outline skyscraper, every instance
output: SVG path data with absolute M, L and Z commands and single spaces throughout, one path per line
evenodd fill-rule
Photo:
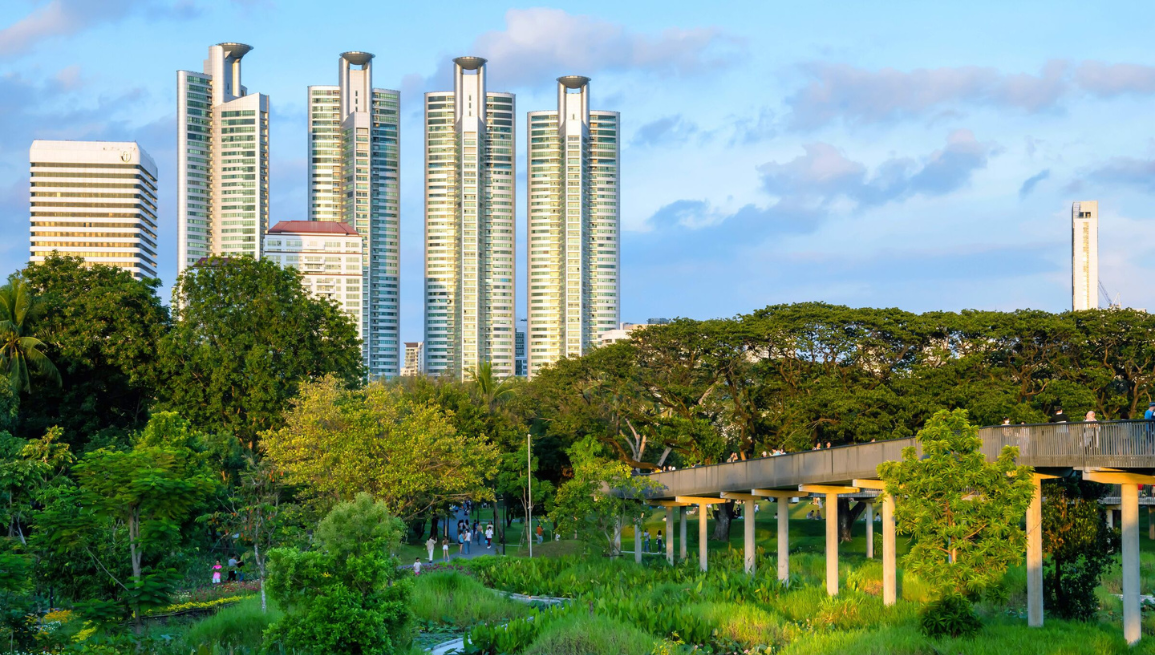
M 135 142 L 65 141 L 34 140 L 30 149 L 31 262 L 41 262 L 51 252 L 83 258 L 85 262 L 125 268 L 138 278 L 157 276 L 157 167 L 149 155 Z
M 528 113 L 529 302 L 528 323 L 528 363 L 530 376 L 563 356 L 579 356 L 598 345 L 601 333 L 617 328 L 620 314 L 619 185 L 620 152 L 619 143 L 619 113 L 589 110 L 589 78 L 578 76 L 558 77 L 557 110 Z
M 1076 311 L 1098 308 L 1098 210 L 1097 201 L 1079 201 L 1072 204 L 1072 309 Z
M 425 358 L 427 372 L 463 377 L 480 362 L 490 361 L 496 376 L 514 375 L 515 287 L 515 177 L 514 94 L 487 91 L 485 60 L 477 57 L 460 57 L 454 60 L 454 91 L 425 94 L 426 125 Z
M 339 55 L 338 86 L 312 86 L 308 87 L 309 127 L 308 201 L 310 221 L 342 221 L 363 237 L 363 276 L 360 319 L 364 361 L 370 379 L 395 377 L 399 372 L 399 92 L 372 87 L 372 62 L 374 54 L 353 51 Z
M 241 58 L 253 48 L 240 43 L 222 43 L 210 47 L 203 73 L 178 70 L 178 271 L 182 272 L 201 258 L 214 255 L 260 257 L 262 238 L 269 221 L 269 97 L 262 94 L 249 94 L 241 82 Z

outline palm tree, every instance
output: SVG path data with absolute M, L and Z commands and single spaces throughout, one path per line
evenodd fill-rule
M 11 278 L 9 283 L 0 288 L 0 373 L 6 373 L 12 390 L 14 394 L 31 391 L 30 373 L 41 375 L 61 384 L 61 377 L 56 367 L 40 349 L 44 346 L 43 342 L 31 336 L 27 336 L 36 320 L 44 312 L 44 306 L 34 298 L 30 285 L 25 281 Z
M 476 386 L 477 390 L 491 414 L 495 411 L 497 404 L 504 401 L 515 392 L 512 378 L 499 379 L 494 375 L 492 363 L 484 360 L 468 371 L 471 380 Z

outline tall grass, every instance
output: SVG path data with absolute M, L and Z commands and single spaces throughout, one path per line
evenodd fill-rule
M 524 604 L 509 599 L 485 587 L 473 578 L 455 571 L 437 571 L 417 577 L 410 601 L 410 606 L 416 619 L 448 624 L 463 628 L 479 623 L 504 622 L 527 615 L 530 609 Z
M 283 614 L 270 600 L 267 614 L 261 611 L 259 598 L 253 597 L 221 610 L 215 614 L 190 626 L 183 636 L 184 644 L 191 649 L 210 649 L 214 646 L 224 649 L 234 649 L 244 647 L 256 649 L 261 646 L 264 631 L 267 627 L 281 618 Z
M 655 639 L 634 626 L 604 617 L 575 614 L 552 621 L 542 629 L 529 648 L 524 651 L 524 655 L 650 655 Z

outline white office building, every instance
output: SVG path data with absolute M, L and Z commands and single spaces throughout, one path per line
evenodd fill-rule
M 221 43 L 209 48 L 209 57 L 204 62 L 204 72 L 178 71 L 178 171 L 178 271 L 182 272 L 202 258 L 212 256 L 238 256 L 260 258 L 262 239 L 269 222 L 269 97 L 262 94 L 249 94 L 241 81 L 241 59 L 253 48 L 240 43 Z
M 528 182 L 529 240 L 528 367 L 530 376 L 564 356 L 577 357 L 601 343 L 601 335 L 618 327 L 620 312 L 620 262 L 619 231 L 620 115 L 616 112 L 590 110 L 589 78 L 578 76 L 558 77 L 557 110 L 528 113 Z
M 1072 204 L 1072 309 L 1076 311 L 1098 308 L 1099 287 L 1098 272 L 1098 201 L 1079 201 Z
M 281 221 L 269 229 L 264 239 L 263 249 L 265 257 L 283 267 L 292 267 L 300 271 L 304 288 L 315 297 L 327 298 L 338 304 L 357 326 L 359 338 L 364 338 L 361 331 L 362 303 L 362 259 L 363 239 L 353 228 L 341 222 L 293 221 Z
M 31 262 L 40 263 L 52 252 L 82 258 L 89 264 L 102 264 L 126 269 L 138 278 L 157 278 L 157 168 L 151 157 L 135 142 L 76 141 L 34 140 L 30 149 L 30 224 Z
M 361 330 L 364 362 L 370 379 L 395 377 L 399 371 L 399 91 L 372 87 L 372 53 L 346 51 L 338 59 L 338 85 L 308 87 L 309 127 L 308 203 L 310 220 L 342 222 L 355 230 L 364 239 Z
M 515 95 L 487 90 L 485 60 L 477 57 L 460 57 L 454 60 L 453 91 L 425 94 L 426 142 L 425 192 L 425 371 L 464 379 L 479 362 L 490 361 L 495 375 L 505 377 L 514 375 L 515 319 Z
M 405 342 L 405 357 L 404 364 L 401 371 L 401 376 L 415 376 L 420 374 L 424 371 L 423 352 L 423 342 Z

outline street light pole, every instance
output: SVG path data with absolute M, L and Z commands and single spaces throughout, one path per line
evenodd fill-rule
M 527 432 L 527 533 L 529 544 L 529 556 L 532 560 L 533 554 L 533 548 L 532 509 L 532 473 L 531 469 L 532 465 L 532 449 L 531 434 Z

